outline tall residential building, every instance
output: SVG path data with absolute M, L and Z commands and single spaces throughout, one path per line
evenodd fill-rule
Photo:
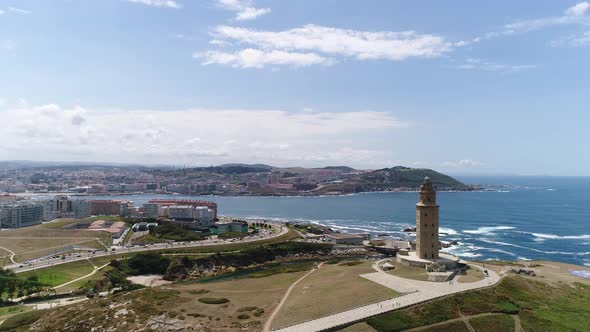
M 146 203 L 143 205 L 144 217 L 147 218 L 157 218 L 161 215 L 161 211 L 162 209 L 160 205 L 155 203 Z
M 194 207 L 190 206 L 176 205 L 174 206 L 169 206 L 167 210 L 168 210 L 168 216 L 170 219 L 181 220 L 194 220 L 195 218 Z
M 433 188 L 429 177 L 426 177 L 420 187 L 419 200 L 416 206 L 416 257 L 423 259 L 439 259 L 439 206 L 436 202 L 436 193 Z
M 171 206 L 178 205 L 191 206 L 195 207 L 204 206 L 212 210 L 213 215 L 213 219 L 217 218 L 217 203 L 209 201 L 191 200 L 184 200 L 162 199 L 155 199 L 148 202 L 158 204 L 162 206 Z
M 0 205 L 0 224 L 2 228 L 16 228 L 30 226 L 42 223 L 44 216 L 44 208 L 43 204 L 27 202 L 25 203 L 6 205 Z
M 90 216 L 90 202 L 85 200 L 77 199 L 70 199 L 68 196 L 63 195 L 59 196 L 55 196 L 53 200 L 45 201 L 45 215 L 44 220 L 52 220 L 58 218 L 84 218 Z
M 199 206 L 194 208 L 195 210 L 195 219 L 202 222 L 210 222 L 214 220 L 214 214 L 213 210 L 205 206 Z
M 90 202 L 90 210 L 92 215 L 120 215 L 121 211 L 121 205 L 122 201 L 118 200 L 95 200 Z
M 86 200 L 72 200 L 72 210 L 74 218 L 78 218 L 79 219 L 89 217 L 91 214 L 90 202 Z

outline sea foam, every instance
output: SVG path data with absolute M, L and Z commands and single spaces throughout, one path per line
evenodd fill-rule
M 480 234 L 485 235 L 492 234 L 496 231 L 503 230 L 510 230 L 515 228 L 511 226 L 491 226 L 489 227 L 481 227 L 475 230 L 464 230 L 463 233 L 474 234 Z
M 529 233 L 539 239 L 567 239 L 571 240 L 580 239 L 590 239 L 590 235 L 588 234 L 582 235 L 578 235 L 562 236 L 553 234 L 533 233 Z

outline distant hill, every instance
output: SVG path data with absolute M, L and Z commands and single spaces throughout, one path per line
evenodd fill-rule
M 256 165 L 234 164 L 226 164 L 221 166 L 201 167 L 187 169 L 190 171 L 204 172 L 220 174 L 234 174 L 257 173 L 264 173 L 272 171 L 272 167 L 265 165 Z
M 459 181 L 449 176 L 430 169 L 411 168 L 402 166 L 391 167 L 364 173 L 341 182 L 323 186 L 314 191 L 317 194 L 332 193 L 336 192 L 345 193 L 400 190 L 406 189 L 413 190 L 419 188 L 425 177 L 428 176 L 437 190 L 469 190 L 470 187 Z
M 340 171 L 345 172 L 351 172 L 355 171 L 355 169 L 347 166 L 325 166 L 327 167 L 323 167 L 323 169 Z
M 432 183 L 435 188 L 444 189 L 467 189 L 466 185 L 450 176 L 438 172 L 431 169 L 415 168 L 400 166 L 382 169 L 373 171 L 362 175 L 360 179 L 368 186 L 372 186 L 376 188 L 418 188 L 426 176 L 430 177 Z
M 223 164 L 218 167 L 226 168 L 237 167 L 237 166 L 242 167 L 252 168 L 259 169 L 266 169 L 267 171 L 271 171 L 271 170 L 276 167 L 264 164 L 253 164 L 235 163 L 226 163 L 228 164 Z

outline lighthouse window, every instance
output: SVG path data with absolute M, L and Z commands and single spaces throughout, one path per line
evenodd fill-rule
M 428 216 L 426 213 L 424 215 L 425 217 Z

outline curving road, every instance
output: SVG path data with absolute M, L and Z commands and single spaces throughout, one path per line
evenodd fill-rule
M 275 224 L 275 228 L 279 229 L 279 232 L 266 235 L 260 235 L 244 237 L 242 240 L 230 240 L 214 239 L 199 241 L 164 243 L 160 243 L 143 246 L 133 246 L 129 247 L 121 246 L 112 246 L 110 251 L 98 251 L 94 253 L 91 252 L 72 255 L 65 259 L 58 258 L 52 259 L 38 259 L 29 263 L 18 263 L 13 260 L 14 264 L 4 267 L 12 270 L 17 273 L 63 264 L 84 260 L 91 258 L 109 256 L 120 254 L 134 253 L 157 250 L 183 248 L 189 248 L 221 245 L 243 243 L 253 242 L 275 238 L 287 234 L 289 229 L 281 225 Z
M 488 270 L 489 276 L 479 281 L 471 283 L 460 283 L 456 281 L 458 277 L 455 277 L 453 282 L 436 282 L 419 281 L 398 277 L 383 271 L 379 266 L 384 260 L 374 263 L 373 268 L 377 272 L 366 274 L 360 276 L 364 278 L 392 289 L 400 293 L 405 294 L 394 298 L 360 307 L 335 314 L 282 328 L 274 331 L 289 332 L 301 332 L 322 331 L 361 321 L 373 316 L 450 295 L 480 288 L 489 287 L 496 284 L 500 281 L 501 277 L 493 271 Z M 470 264 L 470 266 L 483 270 L 483 268 L 474 264 Z

